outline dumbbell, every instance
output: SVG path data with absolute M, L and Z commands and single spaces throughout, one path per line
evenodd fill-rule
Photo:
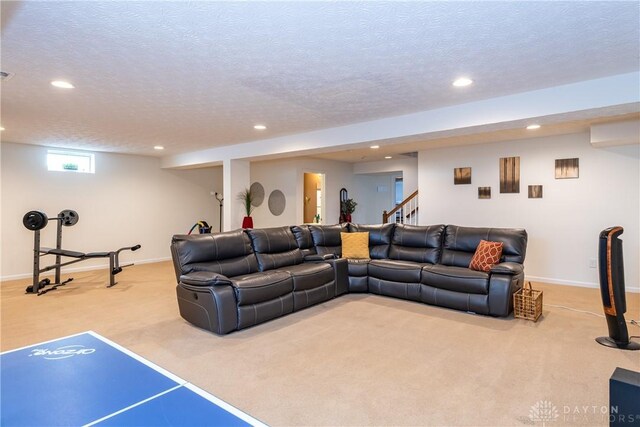
M 23 224 L 28 230 L 35 231 L 45 228 L 48 223 L 49 219 L 45 213 L 40 211 L 28 211 L 23 218 Z M 78 222 L 79 216 L 77 212 L 73 210 L 62 210 L 54 220 L 61 221 L 61 224 L 65 226 L 73 226 Z

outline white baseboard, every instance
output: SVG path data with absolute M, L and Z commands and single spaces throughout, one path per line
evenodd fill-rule
M 530 281 L 561 285 L 570 286 L 590 288 L 594 288 L 599 289 L 599 284 L 591 282 L 584 282 L 568 280 L 526 275 L 524 280 L 530 280 Z M 626 292 L 636 293 L 640 293 L 640 286 L 632 286 L 626 285 L 625 288 Z
M 75 267 L 69 268 L 63 267 L 62 273 L 65 274 L 69 273 L 89 271 L 107 269 L 109 268 L 109 262 L 103 264 L 79 267 Z M 32 277 L 32 272 L 28 273 L 24 273 L 4 276 L 0 277 L 0 281 L 18 280 Z M 137 260 L 133 263 L 138 264 L 145 264 L 161 262 L 167 261 L 171 260 L 171 257 L 165 257 L 163 258 L 149 259 L 141 260 Z M 42 277 L 52 276 L 56 273 L 52 269 L 51 271 L 39 274 Z

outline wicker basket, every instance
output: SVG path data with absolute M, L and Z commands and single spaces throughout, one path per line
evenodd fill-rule
M 543 303 L 543 292 L 539 290 L 534 290 L 531 285 L 531 282 L 526 282 L 522 289 L 518 290 L 513 296 L 514 302 L 514 317 L 535 321 L 537 321 L 542 313 Z

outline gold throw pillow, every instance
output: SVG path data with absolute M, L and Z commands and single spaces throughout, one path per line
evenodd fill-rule
M 370 259 L 369 248 L 369 232 L 341 232 L 342 250 L 342 257 L 349 259 Z

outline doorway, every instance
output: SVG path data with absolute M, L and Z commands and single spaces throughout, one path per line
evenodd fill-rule
M 324 187 L 325 175 L 320 173 L 304 173 L 303 222 L 306 223 L 322 223 L 323 217 L 323 207 Z

